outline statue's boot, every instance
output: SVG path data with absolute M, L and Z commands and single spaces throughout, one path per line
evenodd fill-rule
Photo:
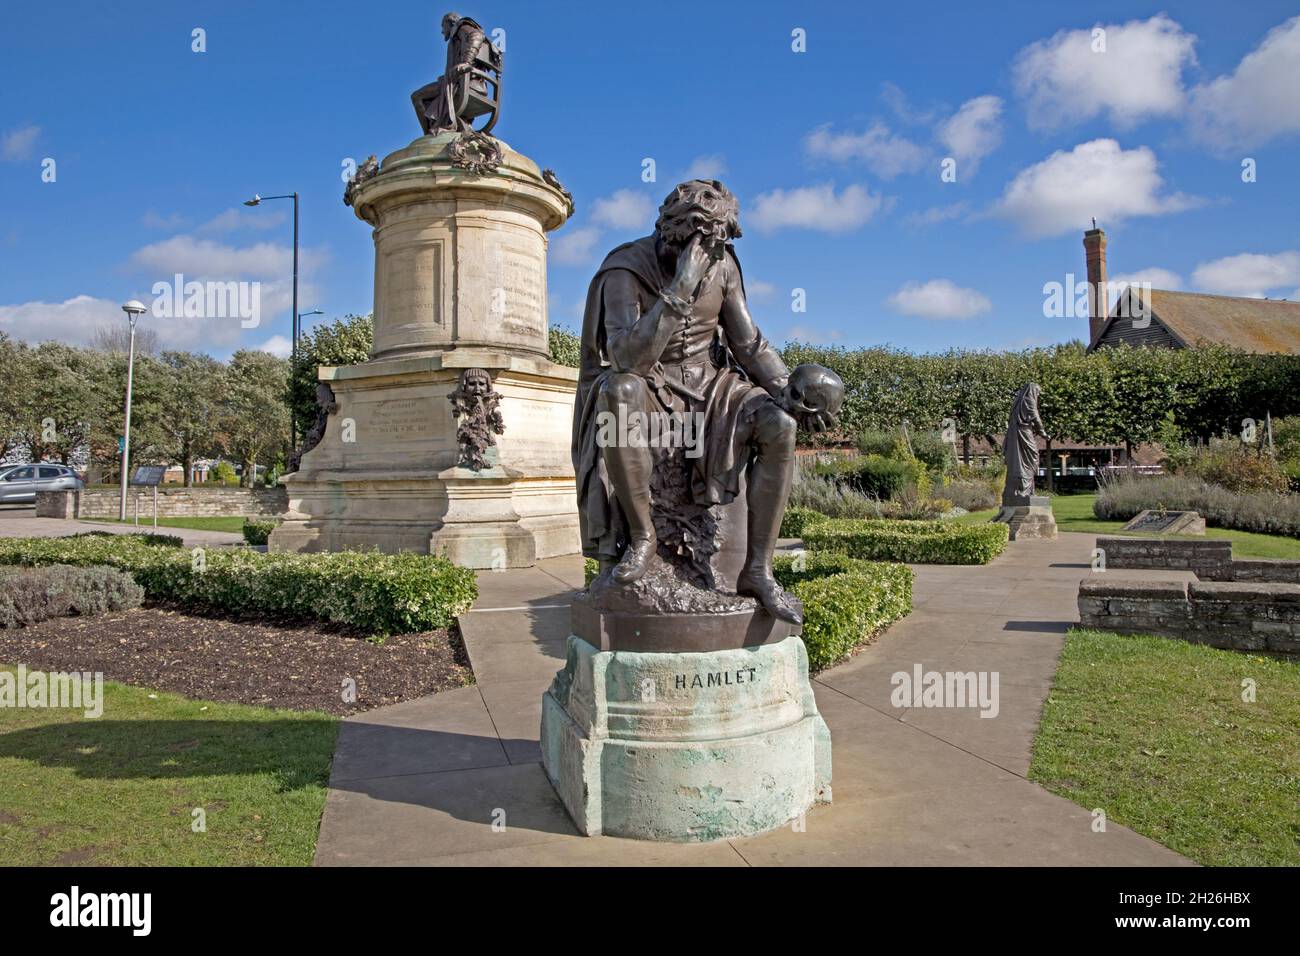
M 637 487 L 627 490 L 626 498 L 622 489 L 619 493 L 619 499 L 629 523 L 630 539 L 621 559 L 611 573 L 612 579 L 621 584 L 628 584 L 637 581 L 644 575 L 655 552 L 657 543 L 650 511 L 650 494 L 648 488 Z
M 794 423 L 782 414 L 759 423 L 760 450 L 750 469 L 746 493 L 748 506 L 746 560 L 737 582 L 737 594 L 756 598 L 772 616 L 796 625 L 803 625 L 802 605 L 779 585 L 772 572 L 772 559 L 791 486 L 794 463 Z
M 629 541 L 620 560 L 611 573 L 613 580 L 621 584 L 627 584 L 637 581 L 644 575 L 655 552 L 657 543 L 651 512 L 649 480 L 652 463 L 647 449 L 623 448 L 620 454 L 606 456 L 607 469 L 618 500 L 629 525 Z

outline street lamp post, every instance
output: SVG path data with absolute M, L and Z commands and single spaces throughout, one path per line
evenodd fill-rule
M 126 500 L 128 481 L 133 374 L 135 332 L 137 318 L 146 312 L 145 306 L 137 300 L 131 300 L 121 306 L 122 310 L 128 315 L 129 327 L 128 373 L 125 398 L 124 424 L 121 453 L 120 498 L 119 519 L 125 522 L 127 515 L 127 505 Z
M 257 206 L 266 201 L 278 199 L 293 199 L 293 274 L 292 303 L 292 347 L 293 357 L 296 361 L 299 334 L 298 293 L 299 249 L 299 195 L 296 191 L 290 194 L 265 197 L 255 194 L 252 199 L 244 201 L 245 206 Z M 296 424 L 296 415 L 291 402 L 291 447 L 295 452 L 297 447 Z

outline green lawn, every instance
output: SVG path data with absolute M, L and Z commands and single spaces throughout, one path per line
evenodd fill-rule
M 157 526 L 194 530 L 208 530 L 241 533 L 245 518 L 241 516 L 234 517 L 189 517 L 159 518 Z M 138 525 L 143 531 L 152 530 L 152 512 L 147 516 L 142 514 Z M 125 522 L 107 518 L 89 518 L 83 520 L 106 523 L 134 525 L 134 521 L 129 519 Z
M 1053 496 L 1052 501 L 1053 513 L 1060 531 L 1139 536 L 1152 536 L 1141 532 L 1121 532 L 1125 521 L 1097 519 L 1093 511 L 1096 494 Z M 1208 527 L 1206 537 L 1214 539 L 1224 539 L 1233 541 L 1233 552 L 1236 557 L 1300 559 L 1300 539 L 1282 536 Z M 992 519 L 997 513 L 997 508 L 959 516 L 956 520 L 962 523 L 981 523 Z
M 1155 637 L 1122 636 L 1077 629 L 1069 634 L 1034 744 L 1029 778 L 1090 810 L 1103 809 L 1109 821 L 1127 826 L 1205 865 L 1300 866 L 1300 750 L 1295 729 L 1300 725 L 1300 664 Z M 1254 681 L 1255 701 L 1242 701 L 1243 681 Z
M 337 719 L 331 715 L 193 701 L 177 695 L 106 683 L 103 716 L 86 720 L 81 711 L 0 707 L 0 860 L 12 865 L 310 865 L 313 856 L 337 730 Z M 195 808 L 206 811 L 206 832 L 193 832 Z

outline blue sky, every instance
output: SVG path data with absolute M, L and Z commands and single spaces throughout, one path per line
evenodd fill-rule
M 577 200 L 577 215 L 550 239 L 550 321 L 575 327 L 589 278 L 609 247 L 649 231 L 656 206 L 678 178 L 701 173 L 721 177 L 740 198 L 745 235 L 738 244 L 755 314 L 768 337 L 931 350 L 952 346 L 1014 348 L 1082 337 L 1085 318 L 1045 318 L 1043 284 L 1083 274 L 1082 232 L 1094 214 L 1108 233 L 1110 273 L 1192 291 L 1300 298 L 1300 11 L 1294 1 L 1237 3 L 687 3 L 664 0 L 649 4 L 477 3 L 459 11 L 505 32 L 507 84 L 499 136 L 561 177 Z M 263 316 L 255 329 L 231 319 L 150 319 L 166 347 L 201 348 L 221 356 L 240 346 L 284 349 L 289 329 L 290 203 L 242 208 L 249 194 L 302 193 L 302 310 L 323 309 L 327 318 L 371 309 L 373 251 L 368 227 L 341 203 L 343 162 L 396 151 L 419 134 L 408 94 L 441 72 L 440 7 L 414 2 L 57 2 L 7 5 L 0 52 L 0 327 L 18 338 L 87 341 L 98 325 L 123 321 L 117 305 L 181 271 L 188 277 L 262 282 Z M 941 181 L 944 159 L 955 159 L 956 182 Z M 644 159 L 655 160 L 657 182 L 642 181 Z M 206 52 L 192 51 L 194 28 L 205 30 Z M 1245 158 L 1255 160 L 1255 182 L 1242 182 Z M 794 30 L 806 35 L 806 52 L 792 50 Z M 803 290 L 807 311 L 792 311 L 796 290 Z

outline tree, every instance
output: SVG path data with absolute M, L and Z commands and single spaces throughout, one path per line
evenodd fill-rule
M 271 465 L 277 457 L 283 455 L 289 439 L 289 412 L 283 400 L 289 381 L 289 361 L 262 351 L 243 349 L 232 354 L 219 412 L 219 441 L 226 454 L 243 465 L 242 485 L 252 487 L 257 464 Z
M 32 461 L 57 460 L 65 464 L 71 464 L 75 457 L 85 454 L 92 429 L 102 414 L 105 356 L 93 350 L 76 348 L 56 342 L 45 342 L 33 348 L 24 345 L 21 359 L 27 370 L 24 380 L 25 387 L 17 402 L 15 444 L 24 449 Z
M 31 387 L 31 375 L 30 351 L 24 343 L 14 342 L 5 332 L 0 332 L 0 383 L 4 383 L 0 390 L 0 460 L 4 460 L 20 444 L 19 430 L 23 412 L 23 401 Z
M 360 316 L 350 314 L 341 319 L 336 319 L 328 325 L 319 325 L 311 332 L 303 334 L 300 340 L 297 360 L 293 365 L 289 387 L 288 401 L 296 414 L 298 438 L 302 440 L 315 422 L 317 412 L 316 401 L 317 369 L 322 366 L 337 366 L 359 364 L 369 358 L 373 345 L 373 324 L 371 315 Z
M 161 418 L 161 424 L 166 436 L 167 454 L 182 465 L 185 487 L 192 485 L 192 469 L 195 458 L 213 454 L 215 449 L 221 400 L 226 387 L 227 372 L 224 365 L 206 354 L 187 352 L 170 351 L 162 353 L 161 362 L 167 372 L 166 385 L 167 400 Z
M 130 346 L 130 333 L 129 326 L 123 323 L 101 324 L 92 334 L 91 347 L 99 351 L 108 352 L 127 353 Z M 137 323 L 135 338 L 135 350 L 137 355 L 157 355 L 159 350 L 159 337 L 156 330 L 147 326 Z

